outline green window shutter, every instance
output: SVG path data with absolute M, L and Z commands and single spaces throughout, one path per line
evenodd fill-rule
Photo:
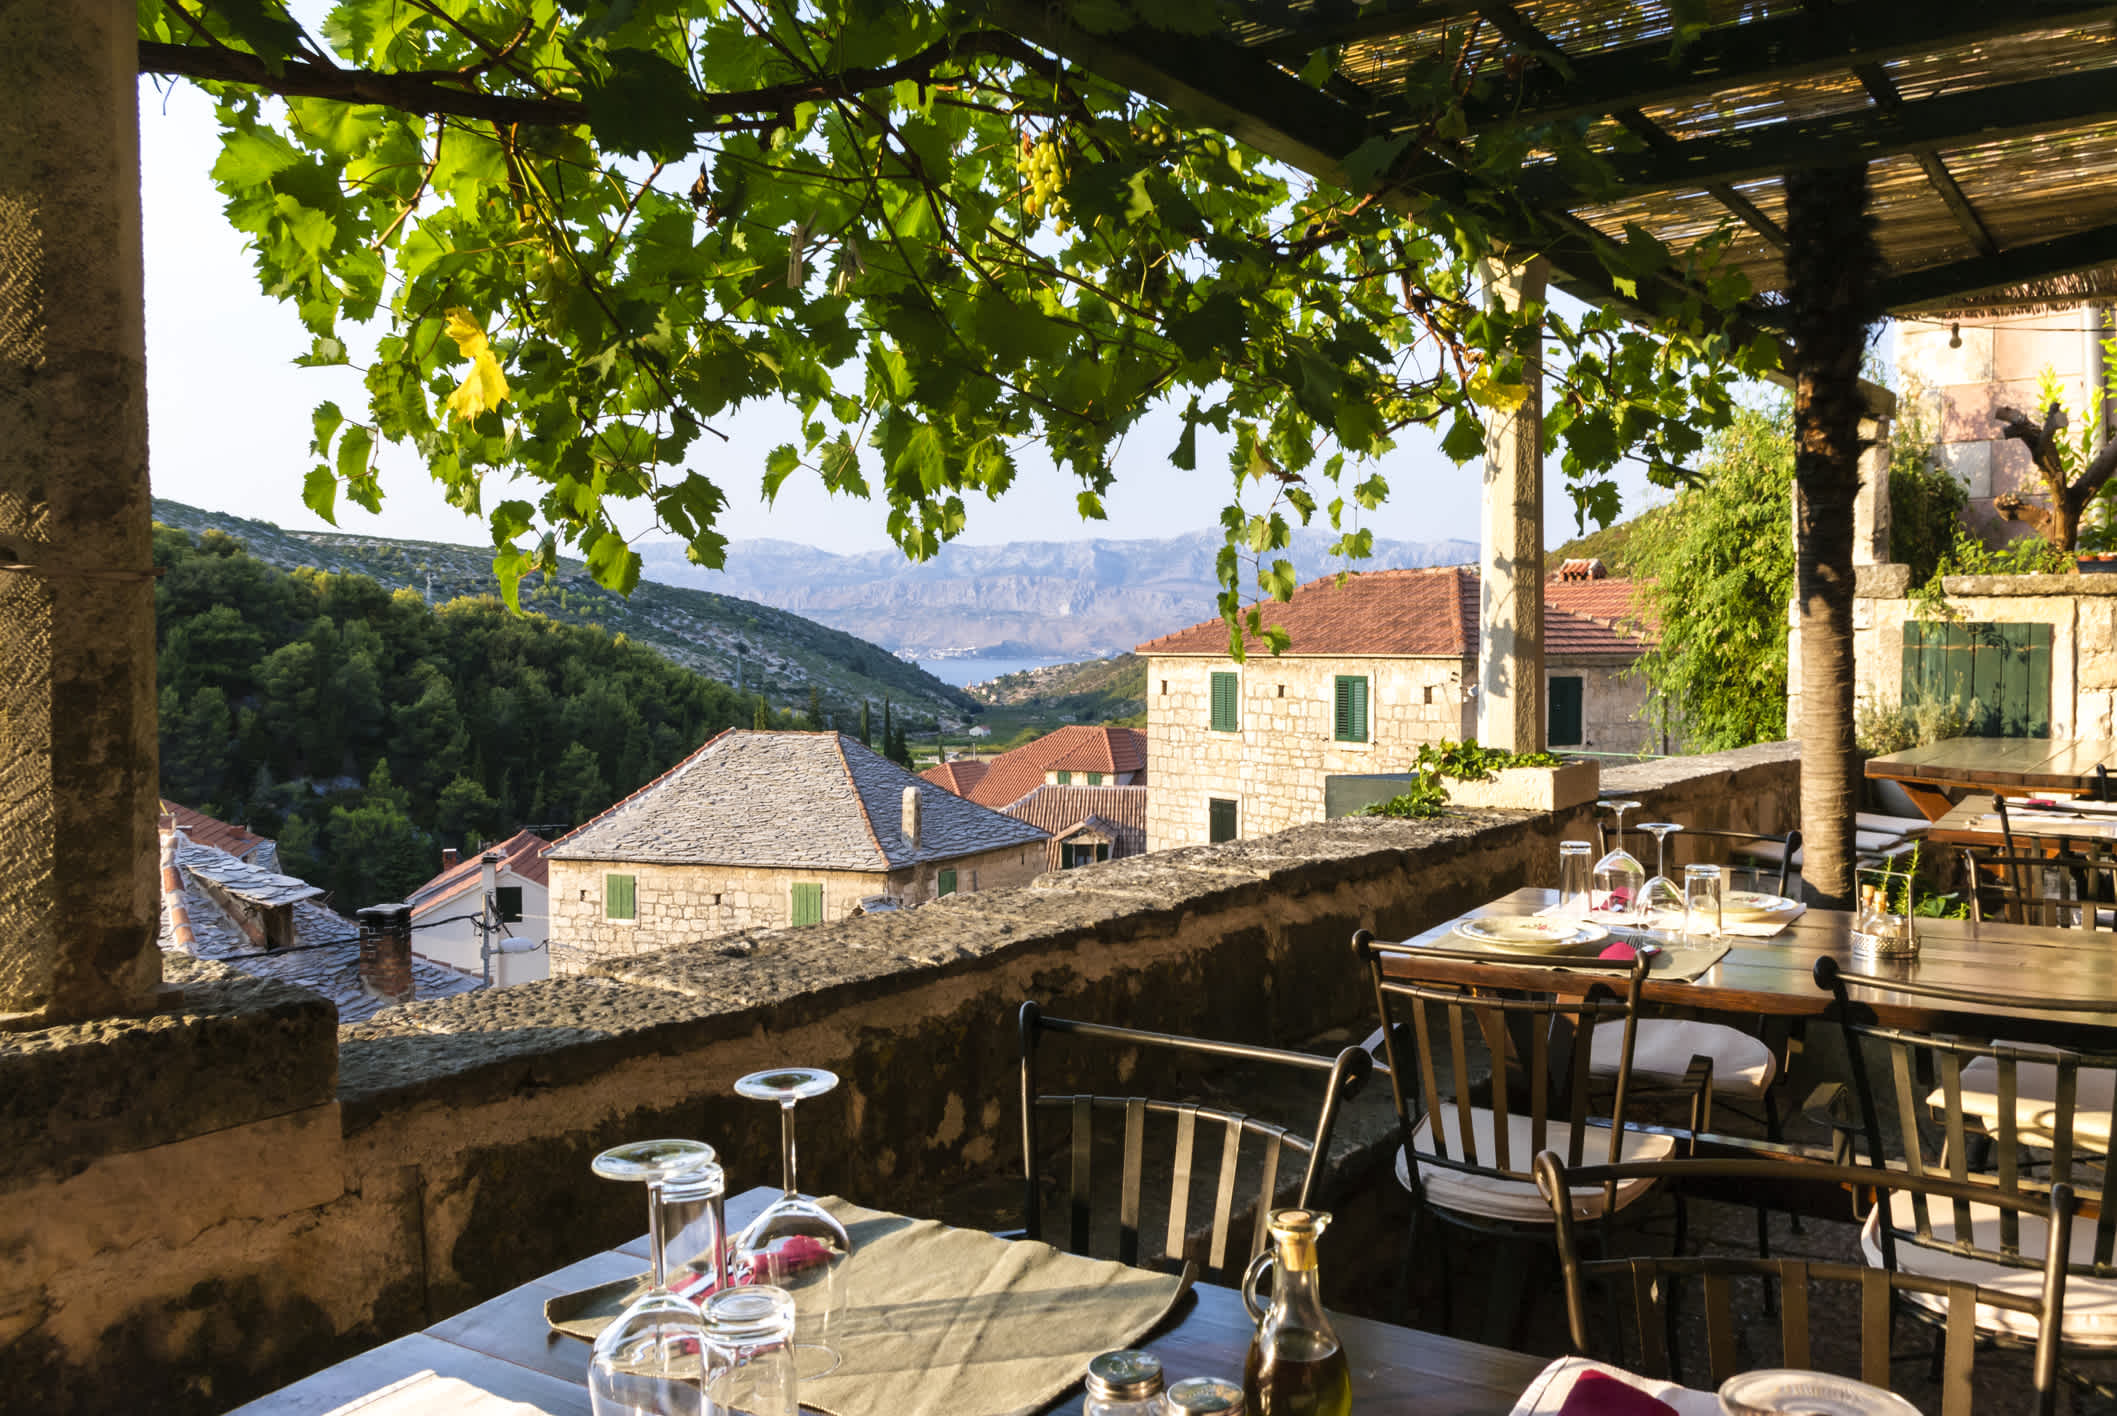
M 1087 780 L 1086 784 L 1091 787 L 1099 787 L 1103 785 L 1103 774 L 1099 772 L 1092 772 L 1087 774 Z
M 607 874 L 605 892 L 606 918 L 616 920 L 630 920 L 636 918 L 636 902 L 635 877 L 630 874 Z
M 791 923 L 796 926 L 820 924 L 823 917 L 823 886 L 819 883 L 797 883 L 791 886 Z
M 1057 785 L 1070 785 L 1072 780 L 1072 773 L 1069 771 L 1059 771 L 1055 773 Z
M 938 895 L 943 897 L 957 892 L 958 876 L 956 869 L 949 868 L 939 871 L 938 890 Z
M 1239 702 L 1238 675 L 1232 672 L 1214 672 L 1211 676 L 1211 730 L 1223 732 L 1235 732 L 1239 730 Z
M 1581 677 L 1552 677 L 1548 682 L 1547 746 L 1580 746 L 1583 735 L 1583 711 L 1584 681 Z
M 1334 737 L 1336 741 L 1363 742 L 1368 741 L 1368 704 L 1369 680 L 1364 676 L 1336 676 L 1334 686 Z
M 1234 800 L 1218 799 L 1209 799 L 1209 841 L 1216 843 L 1235 840 L 1237 836 L 1237 804 Z

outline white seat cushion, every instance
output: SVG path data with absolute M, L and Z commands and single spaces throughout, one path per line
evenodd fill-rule
M 2108 1154 L 2113 1101 L 2117 1101 L 2117 1074 L 2102 1068 L 2081 1068 L 2077 1071 L 2072 1136 L 2076 1153 Z M 2016 1067 L 2015 1125 L 2020 1143 L 2048 1147 L 2054 1139 L 2057 1069 L 2055 1065 L 2021 1061 Z M 1980 1056 L 1963 1067 L 1959 1078 L 1965 1119 L 1975 1119 L 1996 1137 L 1999 1127 L 1998 1066 L 1996 1059 Z M 1945 1090 L 1937 1086 L 1927 1097 L 1928 1105 L 1945 1115 Z M 2049 1050 L 2031 1043 L 1996 1043 L 2032 1052 Z
M 2020 1217 L 2019 1250 L 2040 1264 L 2035 1268 L 2018 1268 L 1927 1248 L 1901 1237 L 1915 1227 L 1913 1196 L 1899 1191 L 1891 1196 L 1891 1215 L 1899 1236 L 1895 1249 L 1900 1271 L 1950 1281 L 1966 1281 L 1991 1290 L 2035 1299 L 2042 1291 L 2041 1258 L 2048 1234 L 2044 1220 L 2027 1214 Z M 2073 1273 L 2067 1277 L 2061 1336 L 2071 1346 L 2117 1348 L 2117 1281 Z M 1980 1330 L 2035 1340 L 2038 1326 L 2031 1314 L 1979 1304 L 1975 1313 Z M 1999 1248 L 1999 1211 L 1995 1206 L 1971 1205 L 1972 1243 L 1996 1252 Z M 2092 1264 L 2095 1244 L 2094 1221 L 2077 1216 L 2071 1233 L 2071 1258 L 2077 1264 Z M 1928 1215 L 1936 1241 L 1952 1243 L 1955 1233 L 1954 1204 L 1928 1197 Z M 1882 1211 L 1876 1206 L 1862 1229 L 1861 1242 L 1866 1261 L 1877 1268 L 1883 1265 L 1879 1228 Z M 1904 1297 L 1933 1313 L 1945 1314 L 1946 1297 L 1908 1292 Z
M 1640 1019 L 1636 1028 L 1632 1069 L 1633 1080 L 1659 1086 L 1680 1085 L 1694 1056 L 1707 1056 L 1713 1063 L 1712 1088 L 1715 1094 L 1755 1099 L 1762 1097 L 1776 1076 L 1776 1057 L 1762 1041 L 1738 1029 L 1722 1024 L 1674 1019 Z M 1595 1076 L 1616 1076 L 1623 1045 L 1623 1027 L 1614 1025 L 1596 1028 L 1591 1048 L 1591 1067 Z
M 1533 1182 L 1508 1180 L 1462 1172 L 1421 1160 L 1420 1177 L 1427 1199 L 1439 1208 L 1517 1223 L 1552 1223 L 1553 1214 Z M 1530 1117 L 1510 1113 L 1508 1118 L 1509 1170 L 1529 1171 L 1535 1158 Z M 1669 1159 L 1675 1146 L 1673 1137 L 1626 1131 L 1621 1157 L 1625 1162 Z M 1472 1131 L 1479 1165 L 1498 1166 L 1494 1143 L 1494 1113 L 1485 1108 L 1472 1108 Z M 1605 1211 L 1605 1189 L 1595 1185 L 1571 1190 L 1575 1218 L 1595 1219 Z M 1608 1162 L 1609 1133 L 1601 1128 L 1591 1128 L 1582 1150 L 1583 1165 Z M 1565 1157 L 1571 1145 L 1571 1127 L 1562 1121 L 1548 1121 L 1543 1146 Z M 1441 1107 L 1450 1156 L 1462 1157 L 1458 1110 L 1451 1101 Z M 1652 1179 L 1630 1179 L 1617 1185 L 1616 1206 L 1620 1210 L 1650 1190 Z M 1422 1119 L 1412 1138 L 1412 1148 L 1432 1155 L 1434 1148 L 1430 1116 Z M 1411 1183 L 1401 1147 L 1396 1162 L 1398 1180 L 1409 1190 Z

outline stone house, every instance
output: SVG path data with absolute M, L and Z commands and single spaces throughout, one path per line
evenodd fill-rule
M 1052 784 L 1039 786 L 1005 809 L 1006 814 L 1044 829 L 1052 835 L 1047 850 L 1046 867 L 1053 871 L 1137 855 L 1145 850 L 1148 791 L 1144 786 L 1085 786 Z
M 552 973 L 579 972 L 595 959 L 647 952 L 743 929 L 824 923 L 849 917 L 873 896 L 912 906 L 955 893 L 1025 884 L 1045 869 L 1047 832 L 926 783 L 842 733 L 727 730 L 642 789 L 554 843 L 548 854 Z
M 1147 847 L 1154 850 L 1254 836 L 1324 819 L 1327 776 L 1408 771 L 1421 744 L 1475 736 L 1479 582 L 1476 567 L 1377 571 L 1321 579 L 1300 587 L 1290 602 L 1263 606 L 1264 623 L 1286 629 L 1291 646 L 1277 658 L 1255 640 L 1241 664 L 1228 657 L 1228 629 L 1218 618 L 1142 644 L 1136 651 L 1147 660 L 1148 752 L 1154 763 L 1154 787 L 1148 808 Z M 1551 747 L 1626 752 L 1667 749 L 1666 734 L 1647 715 L 1647 685 L 1625 673 L 1651 641 L 1633 611 L 1634 586 L 1623 579 L 1553 579 L 1545 584 L 1546 739 Z
M 1136 728 L 1095 725 L 1067 725 L 1015 749 L 988 759 L 959 758 L 928 769 L 920 775 L 955 793 L 996 810 L 1003 810 L 1042 786 L 1143 787 L 1147 784 L 1147 734 Z
M 482 976 L 484 965 L 477 921 L 469 917 L 482 911 L 483 849 L 457 860 L 455 850 L 443 851 L 444 870 L 407 896 L 419 951 L 429 957 Z M 549 939 L 548 868 L 545 857 L 551 842 L 525 829 L 487 849 L 501 856 L 496 868 L 495 892 L 504 933 L 541 942 Z

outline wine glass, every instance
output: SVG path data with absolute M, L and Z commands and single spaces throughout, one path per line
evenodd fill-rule
M 595 1174 L 606 1179 L 645 1182 L 648 1192 L 651 1287 L 604 1329 L 594 1343 L 588 1382 L 594 1416 L 704 1416 L 705 1331 L 698 1308 L 667 1288 L 664 1184 L 710 1169 L 717 1171 L 713 1147 L 697 1141 L 664 1139 L 632 1143 L 601 1152 L 591 1165 Z
M 709 1416 L 799 1416 L 797 1349 L 794 1344 L 796 1317 L 794 1299 L 782 1289 L 765 1285 L 753 1285 L 714 1293 L 704 1302 L 703 1317 L 707 1341 L 704 1388 Z
M 1674 914 L 1680 917 L 1685 907 L 1683 892 L 1667 874 L 1666 861 L 1666 836 L 1684 829 L 1680 824 L 1669 822 L 1641 823 L 1638 829 L 1653 835 L 1657 843 L 1657 873 L 1642 886 L 1639 909 L 1643 923 L 1651 923 L 1656 917 Z
M 827 1093 L 838 1085 L 838 1076 L 821 1068 L 789 1067 L 750 1074 L 738 1080 L 734 1089 L 745 1098 L 777 1102 L 781 1109 L 783 1195 L 769 1205 L 738 1236 L 735 1253 L 740 1282 L 778 1287 L 794 1295 L 817 1294 L 797 1320 L 796 1355 L 800 1376 L 808 1379 L 836 1369 L 841 1357 L 828 1340 L 843 1299 L 842 1265 L 852 1252 L 848 1233 L 835 1217 L 797 1190 L 794 1109 L 799 1100 Z
M 1636 911 L 1643 889 L 1646 874 L 1639 861 L 1623 848 L 1623 822 L 1625 813 L 1641 806 L 1637 800 L 1618 800 L 1599 803 L 1615 815 L 1614 845 L 1595 865 L 1592 902 L 1595 910 L 1622 917 L 1631 915 Z

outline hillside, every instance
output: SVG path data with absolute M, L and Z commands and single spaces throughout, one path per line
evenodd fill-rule
M 725 571 L 709 571 L 688 562 L 674 542 L 642 543 L 643 574 L 670 583 L 722 591 L 855 631 L 901 653 L 927 660 L 972 655 L 1091 658 L 1129 651 L 1139 642 L 1217 615 L 1215 567 L 1223 533 L 1216 529 L 1163 539 L 1016 542 L 986 546 L 951 544 L 929 563 L 913 564 L 893 549 L 846 556 L 776 539 L 731 542 Z M 1422 542 L 1378 540 L 1364 568 L 1380 569 L 1461 563 L 1475 560 L 1476 544 L 1457 540 Z M 1305 580 L 1340 568 L 1327 552 L 1333 534 L 1307 528 L 1297 532 L 1288 557 Z
M 1630 539 L 1637 529 L 1654 523 L 1668 513 L 1665 505 L 1649 508 L 1627 519 L 1575 538 L 1546 553 L 1545 562 L 1547 573 L 1554 573 L 1564 560 L 1578 558 L 1600 558 L 1613 576 L 1627 576 L 1632 570 L 1629 552 Z
M 523 608 L 561 623 L 600 626 L 656 651 L 672 662 L 787 707 L 806 708 L 812 683 L 820 691 L 827 712 L 856 714 L 858 702 L 890 699 L 917 719 L 939 717 L 961 723 L 977 706 L 966 694 L 864 639 L 772 606 L 730 596 L 643 579 L 628 598 L 598 586 L 579 560 L 563 559 L 556 582 L 524 581 Z M 389 589 L 414 589 L 431 604 L 499 593 L 487 551 L 475 547 L 339 533 L 292 531 L 264 522 L 155 499 L 155 520 L 197 534 L 211 529 L 236 537 L 259 559 L 282 570 L 304 567 L 368 576 Z
M 1145 662 L 1130 652 L 1106 659 L 1056 665 L 1013 673 L 969 687 L 973 697 L 990 706 L 1042 711 L 1061 716 L 1062 720 L 1088 723 L 1107 722 L 1145 713 Z

